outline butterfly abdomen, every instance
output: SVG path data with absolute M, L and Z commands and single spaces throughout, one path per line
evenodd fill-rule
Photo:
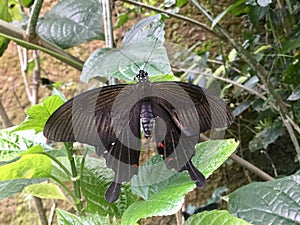
M 152 110 L 151 103 L 148 101 L 144 101 L 141 106 L 140 118 L 142 126 L 144 132 L 144 136 L 147 138 L 151 137 L 152 127 L 153 129 L 154 116 Z

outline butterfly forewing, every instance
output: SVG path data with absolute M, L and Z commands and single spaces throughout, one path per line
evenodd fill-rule
M 231 124 L 233 120 L 233 117 L 231 111 L 224 101 L 217 96 L 210 93 L 206 90 L 198 86 L 181 82 L 163 82 L 159 83 L 154 83 L 152 88 L 155 93 L 155 96 L 161 96 L 157 103 L 164 107 L 169 112 L 170 116 L 183 133 L 187 135 L 199 135 L 199 133 L 215 128 L 225 127 Z

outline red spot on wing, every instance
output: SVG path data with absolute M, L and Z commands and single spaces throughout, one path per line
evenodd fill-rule
M 160 141 L 157 145 L 157 148 L 164 148 L 164 144 L 161 142 Z

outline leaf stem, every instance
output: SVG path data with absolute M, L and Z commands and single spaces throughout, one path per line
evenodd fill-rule
M 72 178 L 71 178 L 73 183 L 74 189 L 74 193 L 76 197 L 76 203 L 75 201 L 76 206 L 79 216 L 83 216 L 84 214 L 84 210 L 83 205 L 81 199 L 80 183 L 79 182 L 80 177 L 78 175 L 74 158 L 73 153 L 73 144 L 71 143 L 65 142 L 64 144 L 67 151 L 69 161 L 71 166 Z
M 70 177 L 72 176 L 68 169 L 57 159 L 51 155 L 45 152 L 41 152 L 37 154 L 40 154 L 45 155 L 55 162 L 55 163 L 59 165 L 60 168 L 64 171 L 66 175 Z
M 32 10 L 30 15 L 28 25 L 26 30 L 26 34 L 30 37 L 34 37 L 36 33 L 36 27 L 38 20 L 40 11 L 43 4 L 43 0 L 35 0 L 33 6 L 32 5 Z

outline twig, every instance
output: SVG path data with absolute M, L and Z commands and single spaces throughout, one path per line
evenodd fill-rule
M 267 152 L 263 150 L 260 151 L 260 152 L 265 155 L 270 162 L 274 172 L 274 176 L 277 177 L 278 177 L 278 175 L 276 167 L 273 161 Z
M 215 36 L 221 39 L 223 38 L 219 36 L 219 35 L 207 26 L 205 24 L 191 18 L 178 14 L 173 13 L 165 10 L 160 9 L 156 7 L 145 4 L 137 1 L 129 0 L 122 0 L 123 2 L 130 3 L 130 4 L 138 6 L 155 11 L 156 12 L 162 13 L 170 16 L 176 18 L 180 19 L 184 21 L 189 22 L 203 28 L 204 29 L 210 33 L 211 33 Z
M 111 8 L 111 4 L 110 0 L 102 0 L 103 17 L 104 25 L 104 31 L 106 47 L 111 48 L 115 47 L 114 46 L 113 28 L 112 21 Z M 115 84 L 115 79 L 111 77 L 110 79 L 109 77 L 109 84 L 111 85 Z
M 274 178 L 260 169 L 249 162 L 243 159 L 237 155 L 235 154 L 233 154 L 229 157 L 244 167 L 251 171 L 265 180 L 269 181 L 274 180 Z
M 27 75 L 28 61 L 28 53 L 27 49 L 20 46 L 17 46 L 18 53 L 19 59 L 21 66 L 21 72 L 23 79 L 24 84 L 27 97 L 31 103 L 32 106 L 32 94 L 30 89 L 30 85 L 29 84 Z M 23 55 L 22 53 L 23 50 Z
M 48 219 L 48 225 L 51 225 L 53 221 L 53 219 L 55 214 L 56 204 L 54 200 L 52 200 L 53 203 L 51 207 Z
M 42 225 L 48 225 L 47 216 L 46 218 L 45 210 L 43 206 L 42 200 L 40 198 L 33 196 L 36 208 L 37 208 L 38 216 L 39 214 L 40 221 Z
M 3 106 L 1 100 L 0 102 L 0 116 L 3 122 L 4 127 L 7 128 L 13 126 L 13 124 L 10 120 Z
M 40 59 L 38 50 L 33 50 L 33 54 L 34 58 L 35 67 L 33 71 L 32 84 L 33 84 L 32 89 L 32 105 L 34 105 L 38 103 L 38 93 L 40 81 L 40 75 L 41 71 L 40 64 Z
M 183 225 L 184 223 L 183 217 L 182 214 L 182 207 L 176 214 L 175 212 L 176 221 L 176 225 Z

